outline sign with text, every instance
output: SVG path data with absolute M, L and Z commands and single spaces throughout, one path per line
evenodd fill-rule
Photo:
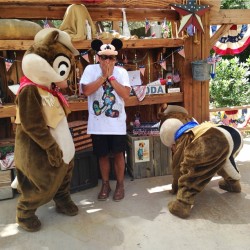
M 146 95 L 159 94 L 165 94 L 166 92 L 165 86 L 163 85 L 154 85 L 150 86 L 151 85 L 147 86 L 147 90 Z

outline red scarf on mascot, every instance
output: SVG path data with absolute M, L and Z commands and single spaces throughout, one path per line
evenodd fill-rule
M 50 93 L 54 96 L 57 97 L 62 105 L 66 105 L 68 107 L 69 105 L 66 99 L 61 92 L 60 93 L 58 88 L 56 88 L 53 90 L 41 85 L 39 85 L 33 82 L 25 76 L 21 77 L 20 86 L 18 90 L 17 95 L 19 94 L 22 89 L 26 86 L 32 85 L 42 89 Z

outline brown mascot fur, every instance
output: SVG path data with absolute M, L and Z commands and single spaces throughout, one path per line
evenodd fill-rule
M 164 112 L 160 114 L 161 120 L 160 137 L 162 141 L 166 146 L 171 147 L 173 153 L 172 170 L 173 171 L 172 194 L 177 194 L 177 199 L 168 204 L 169 211 L 176 216 L 183 218 L 190 216 L 191 208 L 194 204 L 195 196 L 202 191 L 216 173 L 224 178 L 218 183 L 220 188 L 229 192 L 241 192 L 240 175 L 235 163 L 234 159 L 239 152 L 243 145 L 242 137 L 239 131 L 231 127 L 222 125 L 216 125 L 209 122 L 198 124 L 188 113 L 183 107 L 170 105 Z
M 21 80 L 16 99 L 17 108 L 16 125 L 17 123 L 15 143 L 15 164 L 17 172 L 18 183 L 17 188 L 20 194 L 17 206 L 17 212 L 16 216 L 18 225 L 27 231 L 38 231 L 41 227 L 41 222 L 35 214 L 36 210 L 42 205 L 53 199 L 55 202 L 57 212 L 72 216 L 78 214 L 78 208 L 71 199 L 69 190 L 73 167 L 73 161 L 75 150 L 73 141 L 69 131 L 66 115 L 68 114 L 67 103 L 64 97 L 58 90 L 57 86 L 64 87 L 67 85 L 67 79 L 74 63 L 74 56 L 79 53 L 71 44 L 70 36 L 65 32 L 52 28 L 48 28 L 40 31 L 36 34 L 33 45 L 28 49 L 23 58 L 22 63 L 22 68 L 24 75 Z

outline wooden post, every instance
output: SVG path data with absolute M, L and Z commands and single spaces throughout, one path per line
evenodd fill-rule
M 209 81 L 197 81 L 193 79 L 192 72 L 191 62 L 194 61 L 208 59 L 210 50 L 209 42 L 210 38 L 209 29 L 209 11 L 202 17 L 203 29 L 204 27 L 204 33 L 199 31 L 192 37 L 188 37 L 185 41 L 185 51 L 190 52 L 186 54 L 184 70 L 184 80 L 183 85 L 184 99 L 184 103 L 185 107 L 188 111 L 198 122 L 202 122 L 209 119 Z

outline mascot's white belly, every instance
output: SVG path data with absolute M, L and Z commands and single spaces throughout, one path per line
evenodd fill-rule
M 72 136 L 69 129 L 67 120 L 66 115 L 59 123 L 57 127 L 55 128 L 50 128 L 51 135 L 52 135 L 58 144 L 63 153 L 63 159 L 66 164 L 70 164 L 68 163 L 73 159 L 75 152 L 75 148 Z M 18 184 L 17 176 L 12 183 L 11 186 L 14 189 L 16 189 Z
M 57 127 L 53 129 L 52 127 L 50 130 L 52 135 L 55 139 L 61 149 L 63 153 L 63 159 L 66 164 L 67 164 L 73 159 L 75 152 L 75 148 L 71 133 L 70 132 L 68 125 L 68 123 L 66 117 L 64 117 L 60 122 Z

